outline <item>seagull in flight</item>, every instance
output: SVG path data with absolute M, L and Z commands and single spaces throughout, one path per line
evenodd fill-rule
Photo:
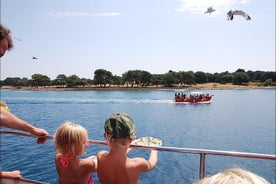
M 32 59 L 34 59 L 34 60 L 39 58 L 33 56 Z
M 247 20 L 251 20 L 251 18 L 248 14 L 241 10 L 233 10 L 235 11 L 230 10 L 227 14 L 227 20 L 233 20 L 234 16 L 234 15 L 238 15 L 242 16 Z
M 209 6 L 211 7 L 208 7 L 206 12 L 203 13 L 206 13 L 204 14 L 209 13 L 209 15 L 213 12 L 217 10 L 213 9 L 213 6 Z
M 13 38 L 19 41 L 23 41 L 21 39 L 14 36 L 13 37 Z

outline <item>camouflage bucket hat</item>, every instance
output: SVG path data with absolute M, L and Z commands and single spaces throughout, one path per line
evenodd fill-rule
M 134 139 L 135 137 L 135 132 L 136 130 L 134 122 L 131 117 L 124 113 L 115 113 L 117 114 L 112 114 L 105 122 L 105 126 L 104 126 L 106 134 L 112 135 L 113 138 L 126 138 L 131 137 L 129 138 Z

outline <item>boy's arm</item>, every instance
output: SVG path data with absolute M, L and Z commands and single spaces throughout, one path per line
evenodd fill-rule
M 127 150 L 127 154 L 133 149 L 129 147 Z
M 152 150 L 150 154 L 149 161 L 148 159 L 149 170 L 148 171 L 152 170 L 153 169 L 154 169 L 157 164 L 158 158 L 158 151 L 156 150 Z
M 140 164 L 140 170 L 141 168 L 140 172 L 148 172 L 154 169 L 157 164 L 158 158 L 158 151 L 154 150 L 152 150 L 150 154 L 150 156 L 148 160 L 145 160 L 144 158 L 140 157 L 135 159 L 137 159 L 136 161 L 140 163 L 139 166 Z

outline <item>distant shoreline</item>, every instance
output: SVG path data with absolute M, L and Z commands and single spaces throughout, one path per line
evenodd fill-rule
M 85 87 L 69 88 L 54 87 L 50 86 L 42 87 L 23 87 L 17 88 L 19 87 L 6 86 L 2 86 L 0 89 L 19 90 L 43 91 L 97 91 L 101 91 L 129 90 L 172 90 L 170 91 L 179 90 L 224 90 L 245 89 L 276 89 L 276 86 L 263 86 L 259 84 L 261 83 L 250 83 L 247 85 L 234 85 L 230 83 L 225 84 L 215 83 L 207 83 L 203 84 L 199 84 L 193 85 L 190 87 L 187 86 L 183 87 L 173 86 L 175 87 L 161 87 L 157 86 L 139 87 L 114 86 L 107 87 L 89 86 Z

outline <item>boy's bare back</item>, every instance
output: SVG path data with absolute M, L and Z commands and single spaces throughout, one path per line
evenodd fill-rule
M 137 184 L 141 173 L 144 172 L 151 170 L 151 168 L 149 162 L 143 158 L 138 157 L 136 158 L 128 158 L 125 154 L 115 153 L 114 152 L 110 153 L 105 151 L 101 151 L 98 155 L 98 177 L 99 177 L 102 184 Z

